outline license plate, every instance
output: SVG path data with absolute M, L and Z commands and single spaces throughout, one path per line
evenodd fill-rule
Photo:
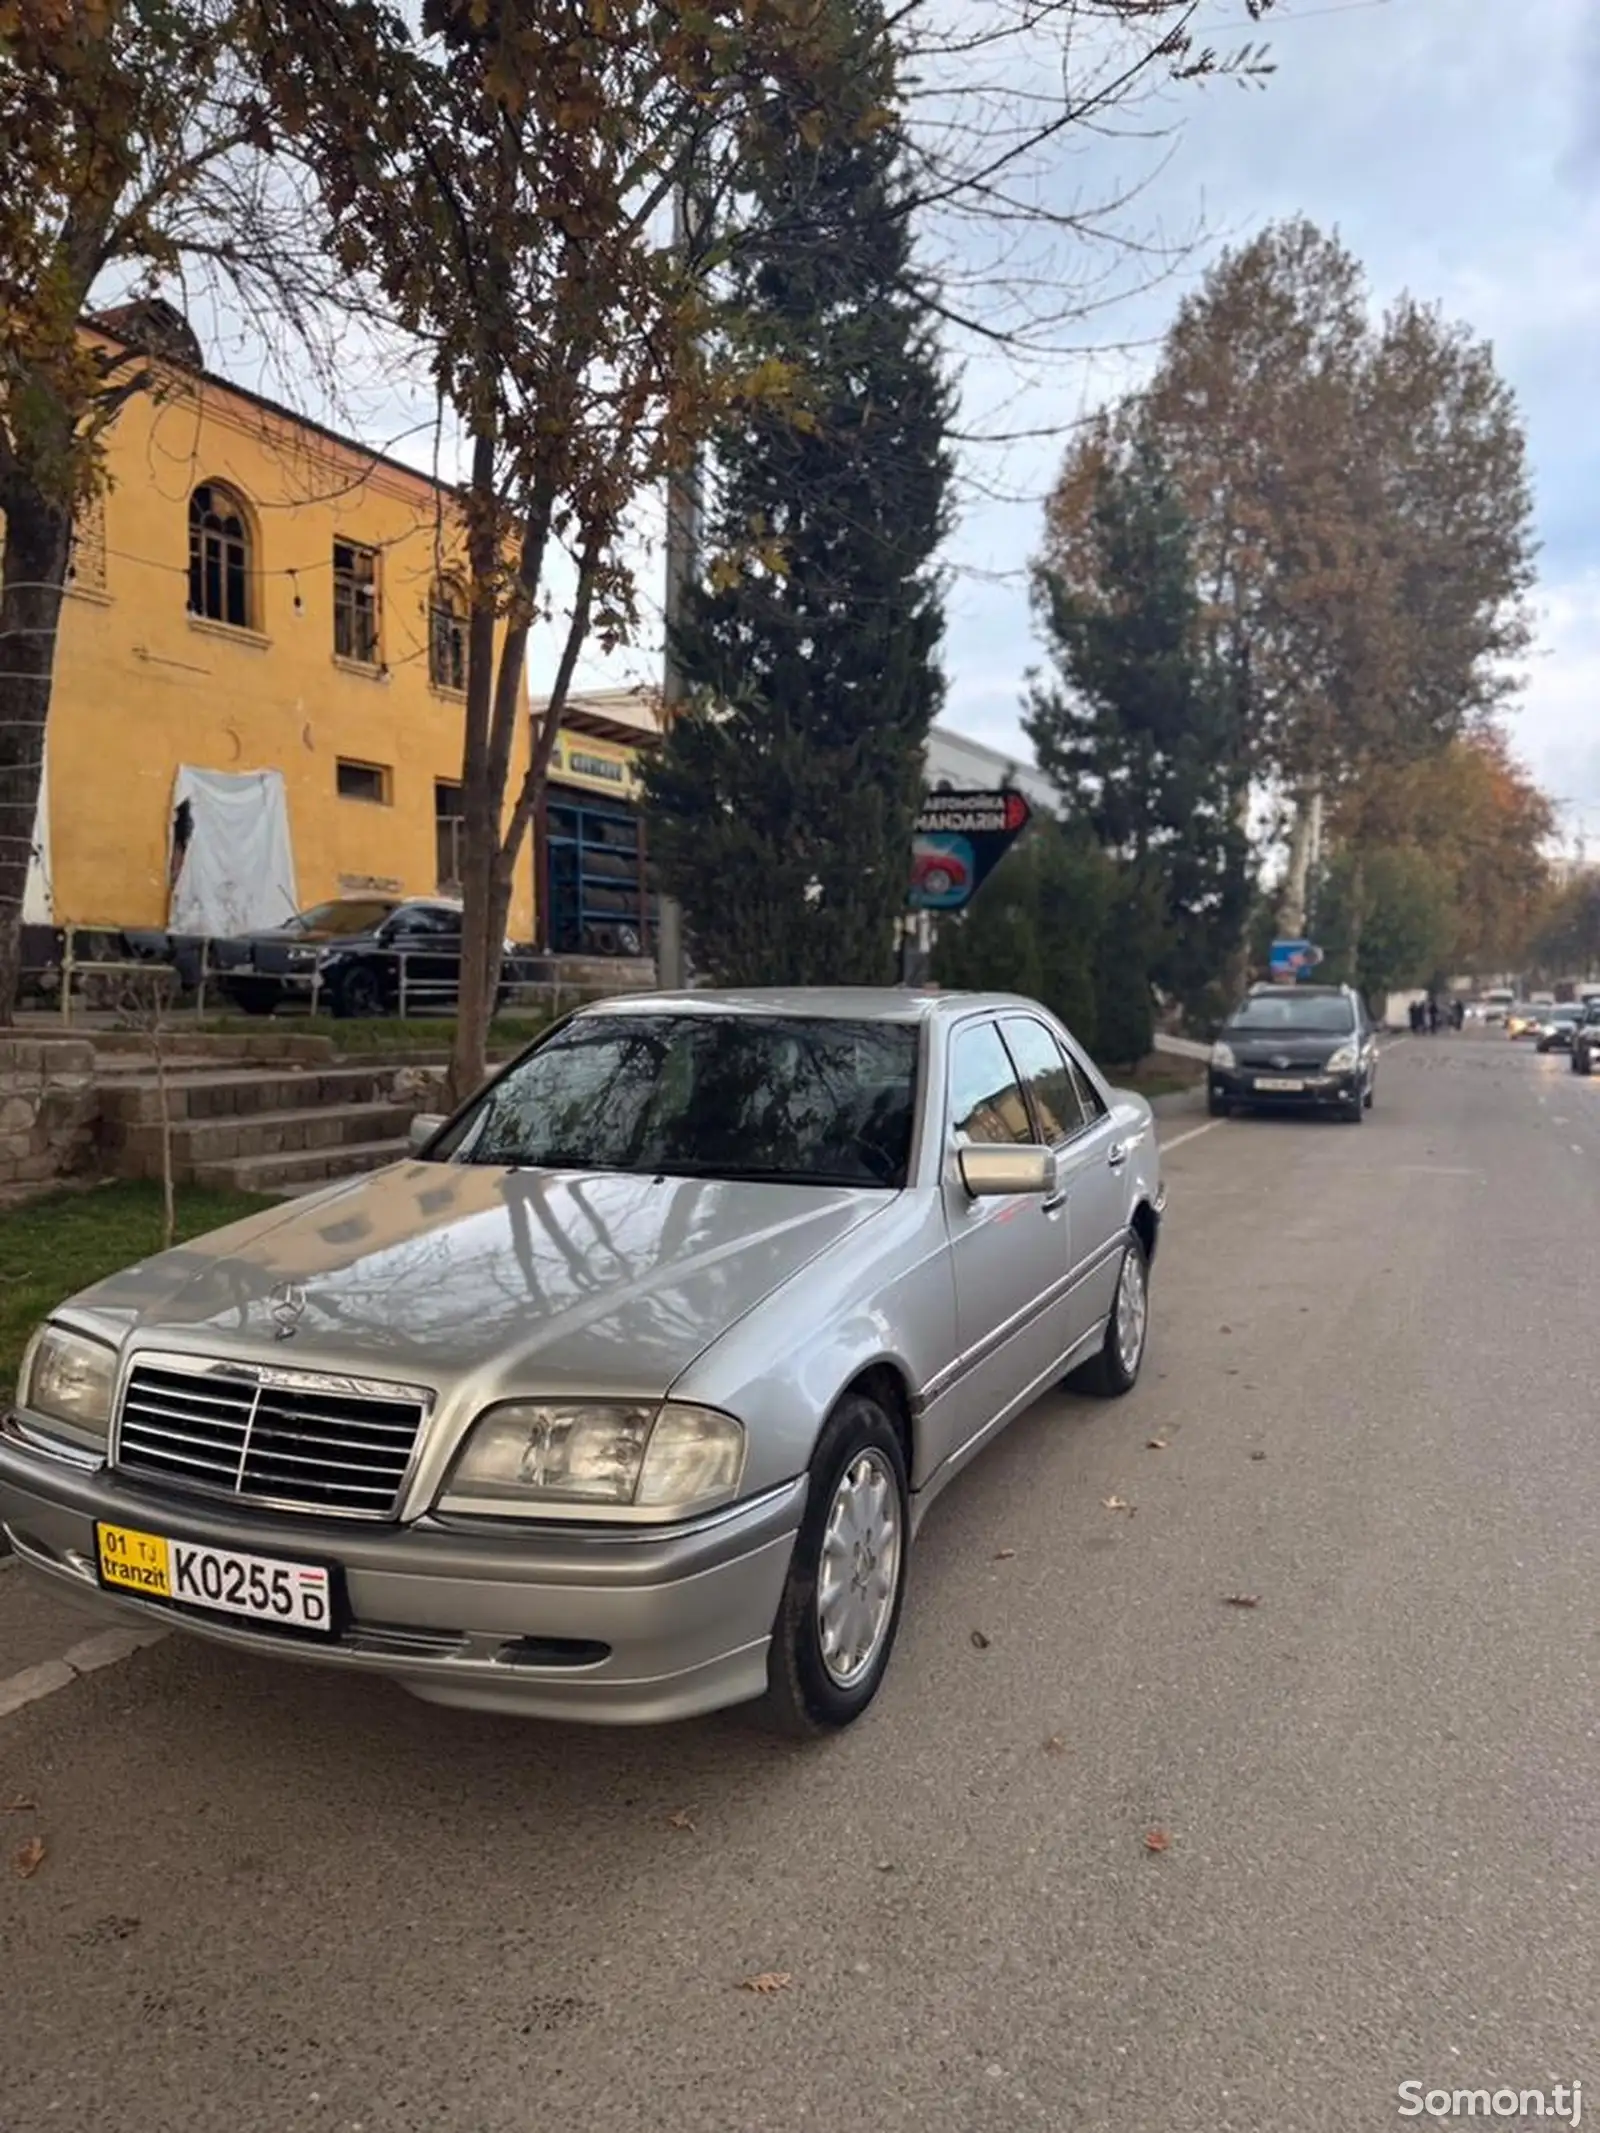
M 1303 1092 L 1305 1086 L 1304 1079 L 1258 1076 L 1255 1083 L 1256 1088 L 1263 1091 L 1282 1093 L 1296 1093 Z
M 104 1586 L 200 1609 L 243 1616 L 303 1630 L 332 1634 L 331 1578 L 328 1568 L 191 1543 L 118 1526 L 96 1525 L 99 1575 Z

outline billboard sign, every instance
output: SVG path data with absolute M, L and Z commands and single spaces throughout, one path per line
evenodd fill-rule
M 907 902 L 910 909 L 938 913 L 962 910 L 1031 819 L 1032 808 L 1020 791 L 947 791 L 927 795 L 914 832 Z

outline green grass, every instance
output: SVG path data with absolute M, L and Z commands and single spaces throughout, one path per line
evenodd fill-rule
M 27 1341 L 36 1324 L 63 1300 L 93 1282 L 161 1249 L 162 1194 L 158 1182 L 121 1181 L 86 1191 L 56 1193 L 6 1210 L 0 1220 L 0 1388 L 8 1393 Z M 178 1237 L 182 1241 L 282 1202 L 250 1194 L 180 1187 L 177 1196 Z
M 258 1036 L 302 1035 L 329 1038 L 346 1055 L 380 1055 L 392 1052 L 448 1051 L 454 1041 L 455 1023 L 448 1019 L 341 1019 L 325 1016 L 284 1015 L 279 1017 L 213 1016 L 190 1025 L 195 1033 Z M 554 1017 L 533 1011 L 525 1015 L 498 1016 L 490 1023 L 489 1049 L 500 1052 L 514 1050 L 531 1041 Z

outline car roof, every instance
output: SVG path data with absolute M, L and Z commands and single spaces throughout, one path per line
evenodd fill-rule
M 1042 1011 L 1038 1002 L 1013 994 L 928 991 L 887 987 L 795 987 L 706 989 L 611 996 L 582 1010 L 585 1015 L 611 1013 L 711 1012 L 785 1017 L 916 1023 L 948 1020 L 977 1011 Z

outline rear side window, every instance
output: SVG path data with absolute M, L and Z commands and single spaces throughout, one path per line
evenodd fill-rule
M 1002 1023 L 1003 1034 L 1021 1080 L 1032 1101 L 1045 1141 L 1054 1147 L 1081 1133 L 1087 1119 L 1071 1063 L 1048 1030 L 1031 1018 L 1013 1017 Z
M 959 1141 L 965 1145 L 1003 1145 L 1032 1144 L 1035 1138 L 1026 1103 L 1008 1053 L 994 1022 L 968 1025 L 957 1032 L 953 1041 L 950 1074 L 950 1122 Z

